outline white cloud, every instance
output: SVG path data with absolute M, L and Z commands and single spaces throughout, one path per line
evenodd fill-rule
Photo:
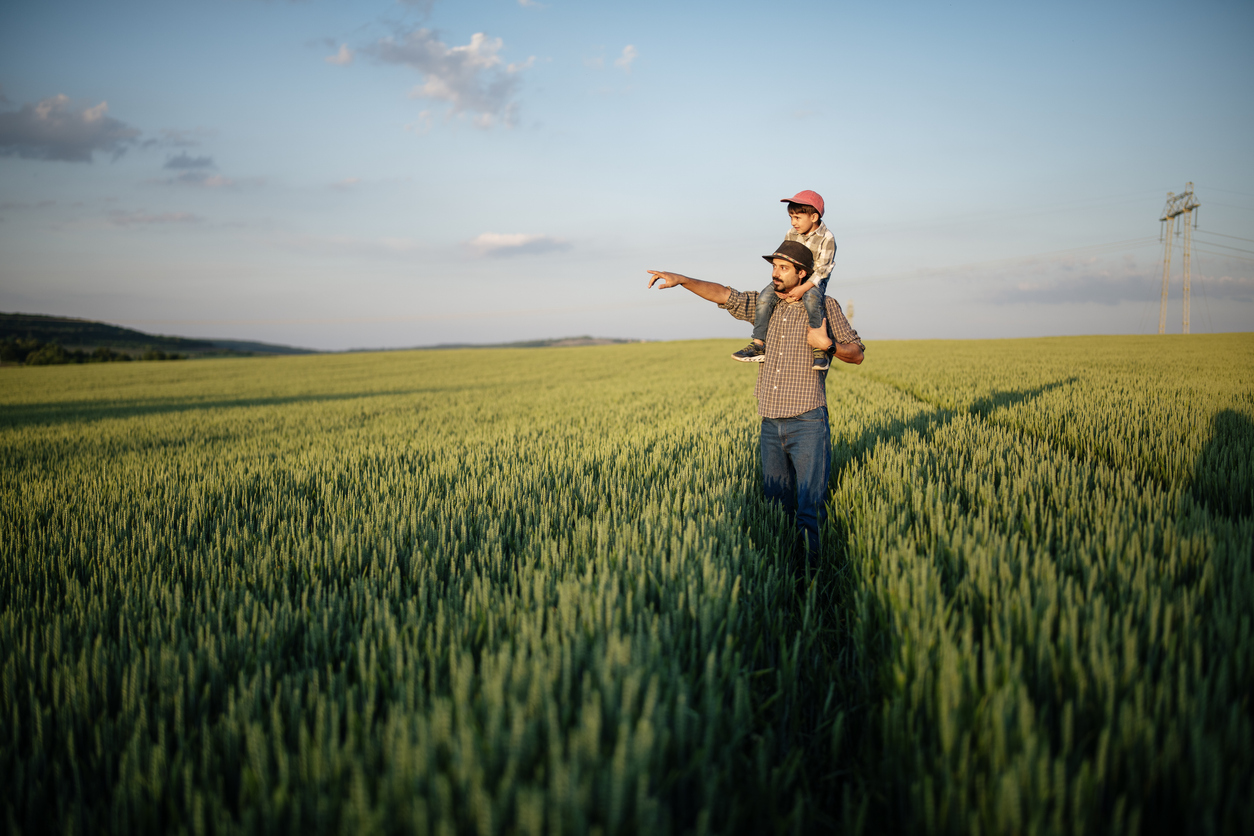
M 108 219 L 109 223 L 119 226 L 127 227 L 141 225 L 198 223 L 203 219 L 195 214 L 185 212 L 167 212 L 152 214 L 141 211 L 128 212 L 120 211 L 109 212 Z
M 26 104 L 17 110 L 0 113 L 0 155 L 15 155 L 23 158 L 91 163 L 95 151 L 110 153 L 116 158 L 135 142 L 141 132 L 107 115 L 107 103 L 103 101 L 92 107 L 72 104 L 67 96 L 60 94 L 35 104 Z
M 625 46 L 619 58 L 614 61 L 615 65 L 630 74 L 632 62 L 638 57 L 638 52 L 634 46 L 629 44 Z
M 361 178 L 355 177 L 348 177 L 336 182 L 332 184 L 331 188 L 341 191 L 347 191 L 361 183 Z
M 518 0 L 520 6 L 527 8 L 546 8 L 546 6 L 534 0 Z
M 569 244 L 559 239 L 544 235 L 513 233 L 493 233 L 487 232 L 480 235 L 468 242 L 473 249 L 484 255 L 491 257 L 506 257 L 516 255 L 562 251 L 570 248 Z
M 324 61 L 330 64 L 341 66 L 345 66 L 351 64 L 353 59 L 353 53 L 346 44 L 341 44 L 337 53 L 333 55 L 324 57 Z
M 504 42 L 499 38 L 489 38 L 483 33 L 475 33 L 466 45 L 451 47 L 440 41 L 432 30 L 417 29 L 392 37 L 384 38 L 364 49 L 381 62 L 409 66 L 423 75 L 423 82 L 412 89 L 410 96 L 449 102 L 451 114 L 474 114 L 475 126 L 487 128 L 499 122 L 512 126 L 516 120 L 516 96 L 518 88 L 518 74 L 533 65 L 534 56 L 521 63 L 505 64 L 499 54 Z

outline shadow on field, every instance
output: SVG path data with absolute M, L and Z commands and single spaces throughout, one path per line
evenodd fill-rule
M 897 796 L 896 790 L 881 783 L 884 774 L 876 714 L 885 697 L 882 670 L 892 646 L 887 633 L 874 624 L 860 623 L 868 614 L 860 609 L 866 582 L 849 549 L 853 537 L 847 510 L 830 504 L 823 532 L 824 561 L 814 582 L 799 595 L 787 615 L 793 629 L 813 631 L 809 666 L 824 683 L 812 692 L 825 693 L 830 709 L 800 711 L 793 739 L 799 742 L 814 805 L 810 821 L 840 832 L 880 832 L 897 830 L 903 825 L 902 811 L 892 808 L 886 800 Z M 837 439 L 833 442 L 830 487 L 836 486 L 852 464 L 873 454 L 879 445 L 896 443 L 912 432 L 925 441 L 960 415 L 971 414 L 983 418 L 1000 408 L 1025 403 L 1077 379 L 1073 377 L 1027 389 L 996 391 L 957 411 L 913 397 L 931 408 L 907 419 L 891 418 L 849 440 Z M 782 729 L 791 718 L 784 717 L 779 721 Z
M 1077 377 L 1073 376 L 1068 378 L 1029 389 L 996 391 L 973 402 L 968 411 L 981 417 L 986 417 L 998 408 L 1013 406 L 1038 397 L 1043 394 L 1057 388 L 1078 381 Z
M 32 425 L 53 425 L 191 411 L 332 402 L 379 397 L 387 397 L 453 391 L 446 387 L 427 387 L 398 390 L 355 392 L 336 394 L 311 394 L 287 396 L 230 398 L 215 400 L 159 399 L 124 401 L 76 402 L 49 402 L 0 406 L 0 428 L 16 428 Z M 459 387 L 456 391 L 460 392 L 482 387 Z
M 1195 462 L 1192 492 L 1194 499 L 1205 504 L 1214 512 L 1232 518 L 1247 516 L 1254 510 L 1254 424 L 1249 417 L 1233 410 L 1222 410 L 1211 419 L 1210 438 Z
M 984 418 L 999 408 L 1013 406 L 1036 398 L 1047 392 L 1078 380 L 1075 376 L 1028 389 L 995 391 L 975 401 L 965 410 L 952 410 L 924 400 L 890 383 L 895 388 L 921 402 L 933 407 L 936 411 L 929 413 L 921 413 L 907 420 L 894 419 L 885 424 L 867 429 L 855 439 L 834 445 L 831 477 L 833 485 L 838 481 L 845 467 L 860 457 L 873 451 L 878 444 L 899 441 L 908 431 L 924 436 L 949 423 L 957 415 L 965 412 Z

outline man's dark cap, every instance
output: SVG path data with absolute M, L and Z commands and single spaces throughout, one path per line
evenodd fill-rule
M 805 270 L 808 276 L 813 273 L 813 254 L 807 246 L 795 241 L 783 241 L 773 254 L 761 256 L 770 263 L 777 258 L 782 258 Z

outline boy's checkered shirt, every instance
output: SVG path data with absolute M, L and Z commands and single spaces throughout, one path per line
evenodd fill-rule
M 829 278 L 833 267 L 834 257 L 837 248 L 833 236 L 824 223 L 820 223 L 810 234 L 804 236 L 790 229 L 785 238 L 786 241 L 793 241 L 801 243 L 811 250 L 814 256 L 814 267 L 812 278 L 815 285 Z
M 780 300 L 776 306 L 769 324 L 765 344 L 765 360 L 760 366 L 755 392 L 759 414 L 766 418 L 783 418 L 792 417 L 826 405 L 825 372 L 812 370 L 813 354 L 806 341 L 809 328 L 808 316 L 803 303 Z M 835 342 L 843 344 L 856 343 L 865 351 L 859 336 L 846 319 L 838 302 L 830 297 L 824 297 L 829 334 Z M 729 288 L 731 295 L 721 306 L 737 319 L 753 323 L 759 292 L 739 292 Z

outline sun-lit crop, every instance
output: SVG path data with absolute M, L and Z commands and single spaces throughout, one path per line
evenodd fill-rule
M 728 341 L 566 349 L 442 351 L 7 369 L 0 379 L 0 793 L 9 832 L 365 833 L 1004 832 L 1244 832 L 1254 827 L 1254 338 L 1247 336 L 871 344 L 864 366 L 835 368 L 828 380 L 835 471 L 823 569 L 811 585 L 796 578 L 789 525 L 760 498 L 752 372 L 728 360 Z

